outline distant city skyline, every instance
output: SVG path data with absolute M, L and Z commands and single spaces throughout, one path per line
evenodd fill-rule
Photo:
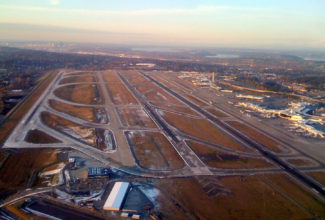
M 267 1 L 263 0 L 242 1 L 230 0 L 211 0 L 203 1 L 191 0 L 187 1 L 183 0 L 175 1 L 169 0 L 161 1 L 135 0 L 114 1 L 108 0 L 89 1 L 83 0 L 31 0 L 27 1 L 17 0 L 6 1 L 0 0 L 0 40 L 33 40 L 108 43 L 129 44 L 135 44 L 195 46 L 277 48 L 310 48 L 325 49 L 325 1 L 319 0 L 300 1 L 286 0 Z

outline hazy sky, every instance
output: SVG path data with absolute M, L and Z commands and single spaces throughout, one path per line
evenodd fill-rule
M 93 1 L 84 0 L 0 0 L 0 40 L 47 40 L 89 42 L 160 44 L 207 46 L 258 47 L 286 47 L 309 48 L 325 48 L 325 0 L 197 0 L 97 0 Z

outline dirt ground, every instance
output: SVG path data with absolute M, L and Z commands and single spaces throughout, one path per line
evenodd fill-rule
M 183 167 L 184 165 L 182 160 L 177 153 L 174 148 L 169 142 L 163 134 L 154 132 L 128 132 L 127 137 L 131 146 L 130 146 L 134 153 L 136 158 L 139 165 L 145 168 L 153 170 L 161 170 L 178 169 Z

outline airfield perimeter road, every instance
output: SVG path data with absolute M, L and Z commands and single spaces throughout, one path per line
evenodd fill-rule
M 138 91 L 133 88 L 129 83 L 122 75 L 121 73 L 117 72 L 118 75 L 126 87 L 130 90 L 131 90 L 138 100 L 143 106 L 144 108 L 154 120 L 161 128 L 162 130 L 166 135 L 166 136 L 171 138 L 171 140 L 170 141 L 175 149 L 182 158 L 186 164 L 188 166 L 189 166 L 192 171 L 194 175 L 197 174 L 203 175 L 202 174 L 210 175 L 212 174 L 208 167 L 204 164 L 192 150 L 186 145 L 184 141 L 179 139 L 175 133 L 168 127 L 165 122 L 163 122 L 157 112 L 148 104 L 147 100 L 142 97 L 138 92 Z
M 66 77 L 71 77 L 66 72 L 61 71 L 38 100 L 18 124 L 7 140 L 4 146 L 6 148 L 42 148 L 46 147 L 53 148 L 72 148 L 81 152 L 97 160 L 102 162 L 105 166 L 117 168 L 131 174 L 140 176 L 161 178 L 166 177 L 180 177 L 198 175 L 213 175 L 224 176 L 236 174 L 247 175 L 261 173 L 272 173 L 285 172 L 280 168 L 250 169 L 219 169 L 207 167 L 185 142 L 191 137 L 183 135 L 165 122 L 150 101 L 140 95 L 136 89 L 119 73 L 117 73 L 121 81 L 134 95 L 140 104 L 136 105 L 115 105 L 112 101 L 106 87 L 108 85 L 103 78 L 101 71 L 93 72 L 97 79 L 96 81 L 88 84 L 96 84 L 100 89 L 102 97 L 105 102 L 101 105 L 92 105 L 80 104 L 59 98 L 53 93 L 57 88 L 78 83 L 67 83 L 63 85 L 59 84 L 60 80 Z M 149 170 L 136 166 L 134 157 L 127 142 L 124 132 L 131 131 L 140 131 L 150 131 L 163 132 L 170 141 L 175 149 L 186 164 L 184 168 L 176 170 Z M 100 150 L 71 135 L 49 127 L 40 119 L 40 112 L 46 111 L 63 118 L 91 128 L 99 128 L 108 129 L 113 132 L 117 146 L 117 151 L 109 153 Z M 100 106 L 105 108 L 110 120 L 109 123 L 103 124 L 90 122 L 74 117 L 70 116 L 65 113 L 59 112 L 51 108 L 48 103 L 49 100 L 54 100 L 77 106 L 97 107 Z M 116 109 L 116 107 L 122 106 L 127 107 L 141 106 L 144 108 L 151 118 L 155 121 L 159 128 L 150 129 L 146 129 L 121 126 Z M 25 137 L 28 131 L 36 128 L 60 140 L 62 143 L 52 144 L 34 144 L 25 142 Z M 317 170 L 319 167 L 310 167 L 309 170 Z M 256 158 L 257 154 L 245 155 Z M 222 146 L 213 145 L 214 147 L 222 149 Z M 238 152 L 231 152 L 237 154 L 246 154 Z
M 281 167 L 290 174 L 308 186 L 313 190 L 325 197 L 325 190 L 316 182 L 295 168 L 291 166 L 286 162 L 279 158 L 274 154 L 270 152 L 262 145 L 258 143 L 222 121 L 207 111 L 199 107 L 199 106 L 180 95 L 161 83 L 156 80 L 147 74 L 140 72 L 143 76 L 150 80 L 159 86 L 170 94 L 182 101 L 195 110 L 203 115 L 208 119 L 231 133 L 240 139 L 247 143 L 252 147 L 259 151 L 264 156 L 274 162 Z

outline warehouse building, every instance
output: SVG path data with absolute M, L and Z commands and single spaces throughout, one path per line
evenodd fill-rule
M 121 206 L 126 196 L 130 186 L 131 185 L 127 182 L 116 182 L 113 187 L 103 207 L 104 210 L 115 211 L 119 211 L 121 208 Z

